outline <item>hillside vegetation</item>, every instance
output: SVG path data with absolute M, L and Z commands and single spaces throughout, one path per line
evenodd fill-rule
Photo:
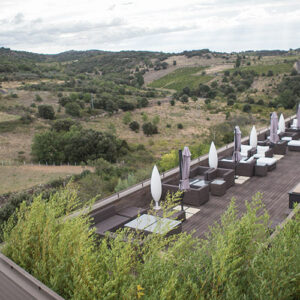
M 102 51 L 70 51 L 54 55 L 43 55 L 0 48 L 0 163 L 4 165 L 48 164 L 87 164 L 95 167 L 96 172 L 84 176 L 77 181 L 81 196 L 86 199 L 93 196 L 102 197 L 149 177 L 154 163 L 158 164 L 161 172 L 178 165 L 177 150 L 185 146 L 191 146 L 193 157 L 205 154 L 212 139 L 218 147 L 233 141 L 233 126 L 240 125 L 243 135 L 249 134 L 250 126 L 264 127 L 269 121 L 269 113 L 274 110 L 287 116 L 292 114 L 299 97 L 299 76 L 291 66 L 300 58 L 299 50 L 232 53 L 216 53 L 206 49 L 175 54 L 139 51 L 106 52 Z M 45 182 L 46 173 L 39 182 L 38 176 L 32 177 L 32 184 Z M 17 190 L 23 189 L 21 181 Z M 58 178 L 59 174 L 48 179 Z

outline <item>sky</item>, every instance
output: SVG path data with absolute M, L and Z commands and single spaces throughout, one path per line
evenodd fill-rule
M 248 50 L 271 49 L 281 49 L 286 50 L 300 48 L 300 0 L 171 0 L 41 0 L 0 0 L 0 47 L 8 47 L 15 50 L 22 50 L 39 53 L 51 54 L 71 50 L 86 50 L 95 49 L 111 51 L 130 50 L 142 50 L 172 52 L 208 48 L 213 51 L 228 52 Z

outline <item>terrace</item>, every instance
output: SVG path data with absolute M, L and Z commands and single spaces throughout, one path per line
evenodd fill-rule
M 253 176 L 241 184 L 237 183 L 228 189 L 223 196 L 215 196 L 210 193 L 209 200 L 198 207 L 198 211 L 182 223 L 182 231 L 189 232 L 193 232 L 195 237 L 204 237 L 210 226 L 219 221 L 221 216 L 226 210 L 232 198 L 236 198 L 236 204 L 240 215 L 246 211 L 245 201 L 250 201 L 254 195 L 258 192 L 262 193 L 262 200 L 268 213 L 270 214 L 271 227 L 274 228 L 285 220 L 291 211 L 289 208 L 289 193 L 300 181 L 300 152 L 287 150 L 285 156 L 277 156 L 278 160 L 276 169 L 271 171 L 264 177 L 259 177 Z M 150 189 L 150 179 L 126 190 L 101 200 L 94 204 L 92 211 L 93 217 L 102 211 L 102 210 L 113 206 L 117 214 L 122 210 L 133 206 L 148 209 L 152 199 Z M 179 183 L 179 167 L 168 172 L 161 174 L 162 182 L 171 181 Z M 200 166 L 208 166 L 208 156 L 204 155 L 191 162 L 191 169 Z M 233 149 L 233 144 L 230 144 L 218 150 L 218 157 L 232 155 Z M 258 131 L 258 137 L 266 135 L 268 129 Z M 248 143 L 249 137 L 242 138 L 242 143 Z M 289 122 L 291 118 L 286 121 Z

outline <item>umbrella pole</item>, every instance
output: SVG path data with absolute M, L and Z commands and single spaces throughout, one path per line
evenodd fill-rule
M 179 155 L 179 164 L 180 178 L 180 182 L 182 179 L 182 151 L 181 149 L 178 151 Z M 182 191 L 181 200 L 181 209 L 183 212 L 183 203 L 184 191 Z M 181 185 L 180 186 L 181 188 Z
M 238 177 L 236 173 L 237 163 L 236 151 L 237 149 L 237 141 L 236 136 L 237 132 L 236 131 L 236 126 L 234 129 L 234 163 L 235 179 L 239 178 Z

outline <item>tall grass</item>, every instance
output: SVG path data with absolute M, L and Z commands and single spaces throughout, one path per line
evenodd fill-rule
M 75 218 L 64 218 L 78 203 L 76 193 L 64 190 L 57 193 L 46 203 L 39 197 L 35 198 L 30 208 L 24 203 L 16 215 L 18 219 L 17 225 L 10 221 L 5 225 L 4 236 L 5 244 L 2 252 L 57 292 L 67 299 L 236 299 L 298 299 L 299 294 L 300 268 L 300 219 L 299 214 L 284 227 L 268 248 L 268 215 L 264 210 L 261 200 L 261 195 L 256 195 L 251 203 L 246 203 L 247 212 L 239 218 L 234 200 L 218 224 L 213 225 L 205 240 L 196 239 L 190 234 L 184 233 L 168 238 L 157 234 L 149 235 L 140 242 L 143 237 L 121 229 L 114 239 L 105 238 L 97 242 L 88 216 L 82 214 Z M 168 201 L 172 202 L 174 195 Z

